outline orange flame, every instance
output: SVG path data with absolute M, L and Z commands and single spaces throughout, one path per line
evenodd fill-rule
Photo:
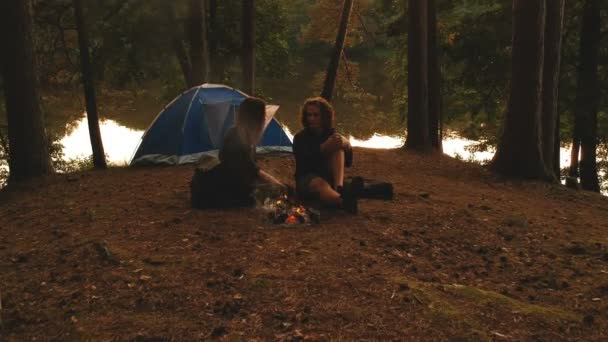
M 294 215 L 289 215 L 285 221 L 285 223 L 290 224 L 294 224 L 298 222 L 298 220 L 296 216 Z

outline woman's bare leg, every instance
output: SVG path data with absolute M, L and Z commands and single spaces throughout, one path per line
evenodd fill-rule
M 329 156 L 329 166 L 333 181 L 333 190 L 337 189 L 343 186 L 344 178 L 344 167 L 345 155 L 344 150 L 341 149 Z
M 339 193 L 334 190 L 324 179 L 319 177 L 315 177 L 310 181 L 309 186 L 309 191 L 313 193 L 318 193 L 321 201 L 325 204 L 329 205 L 342 206 L 342 199 Z

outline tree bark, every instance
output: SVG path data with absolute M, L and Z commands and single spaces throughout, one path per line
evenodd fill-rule
M 570 166 L 568 176 L 572 178 L 579 178 L 579 167 L 580 145 L 580 133 L 577 132 L 581 129 L 577 128 L 576 122 L 573 128 L 573 138 L 571 150 L 570 162 Z
M 218 0 L 209 0 L 208 3 L 208 36 L 209 45 L 210 65 L 214 65 L 210 72 L 210 78 L 212 82 L 223 83 L 225 77 L 226 61 L 224 61 L 218 50 L 219 43 L 217 34 L 215 34 L 218 30 Z
M 177 30 L 178 27 L 182 27 L 178 23 L 176 18 L 174 6 L 172 1 L 160 0 L 162 8 L 165 12 L 166 18 L 166 23 L 171 39 L 171 43 L 182 72 L 186 86 L 190 87 L 196 83 L 192 80 L 191 65 L 187 52 L 180 35 Z
M 428 72 L 429 68 L 428 59 L 428 8 L 425 0 L 408 0 L 409 19 L 408 36 L 408 104 L 407 127 L 407 135 L 406 146 L 412 149 L 427 150 L 431 148 L 431 143 L 429 133 L 429 101 Z
M 189 7 L 187 25 L 187 32 L 190 49 L 190 87 L 196 86 L 202 84 L 208 80 L 208 69 L 209 65 L 207 39 L 206 38 L 206 7 L 203 0 L 189 0 Z
M 540 123 L 541 109 L 542 76 L 544 48 L 545 6 L 545 0 L 513 0 L 512 74 L 509 99 L 503 127 L 503 132 L 498 144 L 496 153 L 492 161 L 491 168 L 496 172 L 511 177 L 535 179 L 546 179 L 551 176 L 546 170 L 542 155 Z
M 243 84 L 243 90 L 250 95 L 254 95 L 255 87 L 255 0 L 242 0 L 242 60 Z
M 73 0 L 76 27 L 77 29 L 80 54 L 81 67 L 86 107 L 88 126 L 93 155 L 93 159 L 94 167 L 98 169 L 103 169 L 107 168 L 104 149 L 100 130 L 96 102 L 96 97 L 94 83 L 93 69 L 90 62 L 88 36 L 84 20 L 82 0 Z
M 2 72 L 6 106 L 9 142 L 9 165 L 10 171 L 9 182 L 20 182 L 39 176 L 51 173 L 52 168 L 44 122 L 44 117 L 40 107 L 34 70 L 35 60 L 33 53 L 31 3 L 27 0 L 2 0 L 0 4 L 0 32 L 3 51 L 0 55 L 2 59 Z
M 554 155 L 554 151 L 557 145 L 559 151 L 559 136 L 556 136 L 556 130 L 558 118 L 557 110 L 561 53 L 562 34 L 564 10 L 564 0 L 551 0 L 546 2 L 545 42 L 544 45 L 544 66 L 543 70 L 541 127 L 542 137 L 542 153 L 546 169 L 559 179 L 559 171 L 556 174 L 555 169 L 559 170 L 559 165 L 555 165 Z
M 552 156 L 553 162 L 553 171 L 556 176 L 558 180 L 561 179 L 561 158 L 560 151 L 561 147 L 560 138 L 560 127 L 561 123 L 559 109 L 558 107 L 556 118 L 555 128 L 554 135 L 554 141 L 553 158 Z
M 432 147 L 442 152 L 442 141 L 441 123 L 442 112 L 441 74 L 439 59 L 439 53 L 437 43 L 437 17 L 436 0 L 427 0 L 428 8 L 428 60 L 429 104 L 428 108 L 429 114 L 429 136 Z
M 321 97 L 325 98 L 327 101 L 331 101 L 334 91 L 340 59 L 343 50 L 348 27 L 349 20 L 353 5 L 353 0 L 344 0 L 339 26 L 332 54 L 327 70 L 322 92 L 321 93 Z
M 575 119 L 578 123 L 581 150 L 580 159 L 580 177 L 582 189 L 599 192 L 599 183 L 597 171 L 596 153 L 597 143 L 597 116 L 599 104 L 599 92 L 598 69 L 600 40 L 601 36 L 600 29 L 600 9 L 599 0 L 586 0 L 584 7 L 580 45 L 580 52 L 576 101 Z
M 210 82 L 210 76 L 211 64 L 210 53 L 209 30 L 209 24 L 208 13 L 209 5 L 208 0 L 203 0 L 202 28 L 203 46 L 203 60 L 204 68 L 203 72 L 204 78 L 204 82 Z

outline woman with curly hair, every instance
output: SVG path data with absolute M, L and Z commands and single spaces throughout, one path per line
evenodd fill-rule
M 317 198 L 325 205 L 340 207 L 351 213 L 357 213 L 358 209 L 356 193 L 362 187 L 361 178 L 356 177 L 351 186 L 344 187 L 344 169 L 352 165 L 352 150 L 349 140 L 345 137 L 337 133 L 334 127 L 335 117 L 335 112 L 331 104 L 321 97 L 308 98 L 302 106 L 300 117 L 303 129 L 294 136 L 293 149 L 296 161 L 296 189 L 299 196 L 305 199 Z

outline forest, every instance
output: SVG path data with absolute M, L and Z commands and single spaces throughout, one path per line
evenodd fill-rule
M 86 1 L 81 26 L 86 27 L 90 52 L 89 67 L 93 79 L 88 82 L 99 92 L 99 117 L 115 118 L 128 127 L 146 127 L 165 103 L 194 84 L 206 82 L 224 84 L 245 89 L 242 59 L 242 5 L 237 1 L 207 1 L 199 11 L 203 16 L 196 18 L 194 5 L 184 0 L 170 5 L 162 1 Z M 508 103 L 512 69 L 512 1 L 436 1 L 435 49 L 439 68 L 441 129 L 444 136 L 453 133 L 479 142 L 477 149 L 496 148 Z M 339 114 L 337 126 L 356 137 L 368 137 L 375 133 L 402 135 L 406 132 L 408 113 L 408 12 L 406 1 L 383 1 L 361 0 L 354 3 L 337 73 L 334 98 Z M 340 16 L 342 1 L 295 1 L 263 0 L 255 3 L 255 61 L 255 94 L 281 104 L 282 120 L 295 127 L 295 114 L 302 99 L 321 92 L 337 28 L 324 23 Z M 607 52 L 602 41 L 608 26 L 601 16 L 607 10 L 601 2 L 572 1 L 565 4 L 559 38 L 560 48 L 555 106 L 559 146 L 578 149 L 583 131 L 591 134 L 592 147 L 582 143 L 583 156 L 593 155 L 595 166 L 591 177 L 606 177 L 607 129 L 604 62 Z M 81 90 L 81 64 L 77 28 L 72 1 L 31 1 L 31 53 L 35 59 L 34 73 L 48 136 L 44 139 L 51 148 L 56 169 L 61 169 L 60 147 L 55 143 L 84 106 Z M 0 117 L 2 149 L 0 155 L 5 162 L 9 160 L 9 132 L 4 105 Z M 554 172 L 578 178 L 577 165 Z M 141 108 L 125 108 L 124 100 L 143 104 Z M 188 26 L 197 21 L 201 29 L 197 34 Z M 597 189 L 597 185 L 588 185 L 588 189 Z
M 608 334 L 608 48 L 608 2 L 597 0 L 4 0 L 0 2 L 1 79 L 0 124 L 0 340 L 77 340 L 118 339 L 151 341 L 229 339 L 288 340 L 603 340 Z M 262 205 L 241 209 L 197 210 L 190 204 L 194 164 L 142 167 L 111 162 L 107 148 L 111 142 L 128 146 L 121 136 L 104 136 L 101 125 L 110 121 L 141 135 L 177 100 L 205 84 L 224 85 L 280 106 L 275 117 L 291 138 L 302 126 L 299 115 L 304 99 L 320 95 L 336 109 L 336 130 L 357 142 L 380 136 L 402 142 L 400 146 L 353 147 L 355 162 L 346 175 L 384 181 L 396 190 L 389 200 L 361 199 L 357 215 L 321 209 L 319 222 L 291 227 L 269 224 Z M 259 156 L 259 164 L 284 184 L 293 186 L 294 165 L 291 154 Z M 68 157 L 65 140 L 81 122 L 86 123 L 87 155 Z M 451 138 L 469 141 L 468 153 L 491 153 L 488 160 L 444 155 Z

